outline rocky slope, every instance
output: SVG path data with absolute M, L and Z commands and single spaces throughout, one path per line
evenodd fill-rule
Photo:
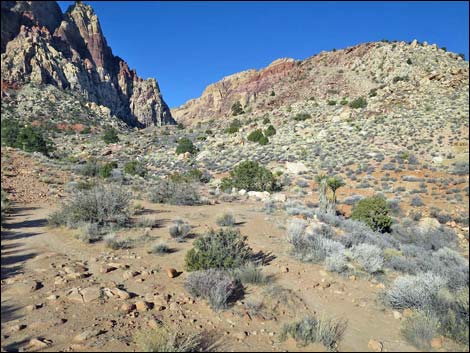
M 168 107 L 162 98 L 158 84 L 155 79 L 142 80 L 135 71 L 130 69 L 125 61 L 113 54 L 102 32 L 98 18 L 90 6 L 77 2 L 63 14 L 56 2 L 44 1 L 4 1 L 1 6 L 1 44 L 2 86 L 7 85 L 31 83 L 40 84 L 51 84 L 65 90 L 83 95 L 86 100 L 109 108 L 111 112 L 131 126 L 143 127 L 153 125 L 175 124 Z
M 271 112 L 274 108 L 310 101 L 338 106 L 361 96 L 369 97 L 370 103 L 365 111 L 369 114 L 393 112 L 397 105 L 393 102 L 404 98 L 410 110 L 415 108 L 411 102 L 422 96 L 441 96 L 453 91 L 457 94 L 468 89 L 468 63 L 456 54 L 440 49 L 435 45 L 414 41 L 410 43 L 400 42 L 380 42 L 366 43 L 340 50 L 320 53 L 305 60 L 281 59 L 275 61 L 264 69 L 243 71 L 229 76 L 216 83 L 209 85 L 200 97 L 189 101 L 180 107 L 173 109 L 172 113 L 176 120 L 190 124 L 206 119 L 225 117 L 231 116 L 231 107 L 234 102 L 240 101 L 246 112 L 259 113 Z

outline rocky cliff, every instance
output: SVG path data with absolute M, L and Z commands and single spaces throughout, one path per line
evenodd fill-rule
M 162 97 L 157 81 L 153 79 L 144 80 L 137 75 L 135 70 L 131 70 L 125 61 L 113 54 L 104 37 L 98 18 L 91 7 L 78 1 L 63 14 L 55 1 L 1 1 L 1 51 L 2 81 L 10 85 L 27 83 L 52 84 L 62 89 L 80 93 L 89 101 L 109 108 L 111 112 L 131 126 L 144 127 L 152 125 L 176 124 L 169 109 Z
M 413 101 L 423 96 L 434 96 L 445 95 L 451 90 L 468 90 L 468 63 L 460 56 L 424 42 L 388 42 L 382 41 L 362 44 L 343 49 L 320 53 L 304 60 L 278 59 L 262 70 L 248 70 L 228 76 L 206 88 L 200 97 L 189 101 L 172 111 L 174 118 L 186 124 L 193 124 L 204 120 L 231 117 L 231 105 L 239 100 L 245 111 L 255 114 L 269 113 L 275 109 L 305 102 L 315 102 L 319 104 L 344 105 L 359 97 L 367 98 L 370 107 L 381 113 L 385 113 L 394 108 L 393 102 L 402 100 Z

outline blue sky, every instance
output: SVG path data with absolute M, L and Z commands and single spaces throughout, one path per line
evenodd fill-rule
M 103 31 L 114 54 L 121 57 L 144 78 L 154 77 L 158 80 L 164 99 L 170 107 L 176 107 L 191 99 L 199 96 L 206 86 L 230 74 L 249 69 L 260 69 L 276 59 L 283 57 L 304 59 L 324 50 L 338 49 L 364 42 L 386 39 L 429 41 L 456 53 L 464 53 L 467 61 L 469 54 L 469 5 L 467 1 L 459 2 L 304 2 L 298 1 L 260 2 L 208 2 L 84 1 L 93 7 L 99 18 Z M 58 1 L 64 12 L 73 1 Z

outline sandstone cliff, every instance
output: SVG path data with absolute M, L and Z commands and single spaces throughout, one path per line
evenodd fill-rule
M 104 37 L 98 18 L 91 7 L 78 1 L 63 14 L 56 2 L 44 1 L 2 1 L 1 49 L 2 81 L 11 84 L 35 83 L 44 84 L 51 84 L 63 89 L 81 93 L 87 100 L 109 108 L 111 112 L 131 126 L 143 127 L 153 125 L 175 124 L 168 107 L 163 99 L 157 82 L 153 79 L 142 80 L 135 71 L 130 69 L 125 61 L 113 54 Z
M 231 117 L 231 105 L 239 100 L 245 111 L 255 114 L 269 113 L 275 109 L 307 101 L 335 105 L 344 104 L 362 96 L 377 103 L 378 108 L 383 114 L 388 112 L 392 98 L 413 100 L 420 96 L 432 96 L 444 93 L 449 89 L 464 89 L 468 83 L 468 63 L 455 53 L 448 52 L 433 45 L 414 41 L 410 43 L 400 42 L 378 42 L 366 43 L 339 50 L 320 53 L 304 60 L 278 59 L 262 70 L 248 70 L 228 76 L 206 88 L 200 97 L 189 101 L 177 108 L 172 109 L 173 116 L 180 122 L 192 124 L 205 120 L 227 118 Z

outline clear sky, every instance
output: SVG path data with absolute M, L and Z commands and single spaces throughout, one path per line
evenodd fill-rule
M 121 57 L 144 78 L 155 77 L 159 83 L 164 99 L 170 107 L 176 107 L 190 99 L 200 96 L 206 86 L 230 74 L 249 69 L 260 69 L 276 59 L 283 57 L 304 59 L 324 50 L 338 49 L 365 42 L 385 39 L 410 41 L 416 39 L 433 43 L 457 53 L 464 53 L 467 61 L 469 54 L 469 5 L 467 1 L 457 2 L 446 1 L 438 2 L 313 2 L 291 1 L 267 2 L 255 1 L 207 2 L 96 1 L 84 1 L 93 7 L 99 18 L 103 31 L 114 54 Z M 64 12 L 73 1 L 59 1 Z

